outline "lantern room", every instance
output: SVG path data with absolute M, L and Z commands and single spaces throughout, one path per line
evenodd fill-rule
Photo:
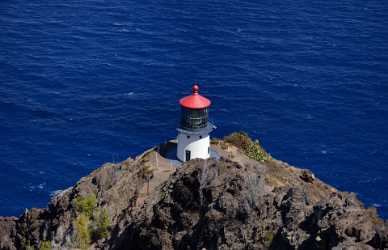
M 194 85 L 192 89 L 194 94 L 185 97 L 180 100 L 181 110 L 181 116 L 180 127 L 183 129 L 193 130 L 207 127 L 208 123 L 208 108 L 211 104 L 210 100 L 200 95 L 199 94 L 199 85 Z

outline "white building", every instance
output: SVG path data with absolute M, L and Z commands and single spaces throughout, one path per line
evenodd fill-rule
M 183 162 L 197 158 L 206 159 L 210 157 L 210 132 L 216 127 L 208 122 L 208 109 L 211 105 L 211 101 L 203 96 L 199 95 L 199 85 L 194 85 L 192 89 L 193 90 L 193 94 L 180 99 L 181 111 L 181 118 L 180 125 L 178 129 L 177 144 L 177 158 Z

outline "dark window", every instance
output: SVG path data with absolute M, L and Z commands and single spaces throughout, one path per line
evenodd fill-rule
M 187 135 L 187 139 L 190 139 L 190 137 L 191 136 Z
M 189 150 L 185 150 L 186 157 L 186 161 L 189 161 L 191 158 L 191 151 Z
M 210 154 L 210 147 L 208 147 L 208 154 Z

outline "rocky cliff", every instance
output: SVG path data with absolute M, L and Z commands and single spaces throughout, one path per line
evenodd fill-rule
M 258 143 L 251 140 L 243 134 L 234 134 L 223 140 L 213 140 L 212 149 L 219 157 L 207 160 L 192 160 L 178 167 L 165 156 L 174 143 L 164 144 L 149 150 L 134 159 L 130 158 L 118 164 L 106 164 L 80 180 L 76 185 L 55 195 L 46 208 L 34 208 L 27 211 L 19 217 L 0 217 L 0 249 L 131 249 L 135 250 L 148 249 L 281 249 L 388 249 L 388 222 L 379 218 L 374 208 L 366 209 L 353 193 L 341 192 L 317 179 L 310 171 L 293 167 L 285 163 L 274 159 L 263 150 Z

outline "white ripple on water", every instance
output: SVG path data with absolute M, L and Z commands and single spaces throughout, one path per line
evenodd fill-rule
M 113 25 L 116 26 L 132 26 L 135 24 L 132 22 L 113 22 Z
M 46 185 L 46 182 L 42 182 L 44 183 L 41 183 L 37 185 L 30 185 L 28 186 L 28 190 L 31 192 L 37 191 L 45 189 Z

